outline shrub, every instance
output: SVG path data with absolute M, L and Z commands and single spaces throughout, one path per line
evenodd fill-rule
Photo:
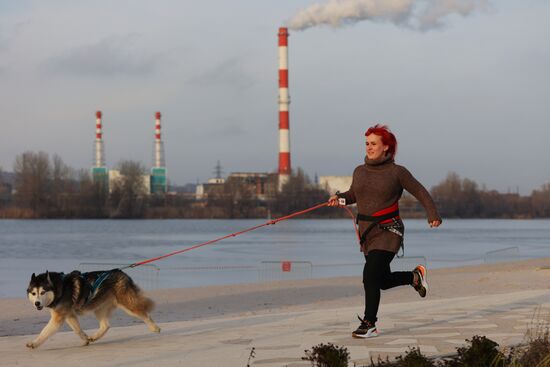
M 422 354 L 419 348 L 412 348 L 406 352 L 405 356 L 398 356 L 397 361 L 394 365 L 397 367 L 435 367 L 434 362 Z
M 312 366 L 321 367 L 348 367 L 349 355 L 348 349 L 344 347 L 340 347 L 336 346 L 331 343 L 325 344 L 322 343 L 312 347 L 311 350 L 305 350 L 305 357 L 302 357 L 302 360 L 306 360 L 311 362 Z
M 510 358 L 509 367 L 550 367 L 550 332 L 548 328 L 544 331 L 533 335 L 529 335 L 529 339 L 526 345 L 515 348 L 511 350 L 509 360 Z
M 448 367 L 498 367 L 505 366 L 505 356 L 498 349 L 498 343 L 495 342 L 483 336 L 479 336 L 475 335 L 471 340 L 465 340 L 470 344 L 464 347 L 457 348 L 457 356 L 443 363 L 443 366 Z
M 433 361 L 428 358 L 422 354 L 419 348 L 415 348 L 413 347 L 408 350 L 404 356 L 400 356 L 396 357 L 396 361 L 390 362 L 388 358 L 384 361 L 379 357 L 376 363 L 371 359 L 371 363 L 369 367 L 436 367 Z

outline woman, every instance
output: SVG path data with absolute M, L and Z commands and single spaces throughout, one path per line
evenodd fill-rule
M 361 250 L 366 258 L 363 273 L 363 281 L 365 293 L 365 312 L 360 325 L 351 335 L 357 338 L 377 337 L 376 321 L 380 300 L 380 291 L 402 285 L 412 285 L 419 293 L 421 297 L 425 297 L 428 287 L 425 267 L 420 265 L 410 272 L 391 272 L 390 263 L 401 247 L 403 242 L 404 226 L 399 216 L 398 203 L 404 188 L 422 203 L 426 211 L 430 227 L 438 227 L 442 222 L 430 194 L 411 174 L 407 169 L 394 163 L 397 146 L 396 138 L 387 126 L 378 124 L 366 131 L 366 153 L 365 164 L 359 166 L 354 170 L 351 188 L 346 192 L 330 196 L 329 206 L 339 206 L 339 199 L 345 199 L 345 205 L 356 203 L 358 210 L 357 218 L 361 239 Z

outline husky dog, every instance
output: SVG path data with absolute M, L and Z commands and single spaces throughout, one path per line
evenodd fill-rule
M 152 300 L 144 296 L 139 288 L 128 275 L 118 269 L 85 273 L 74 271 L 68 274 L 49 272 L 43 273 L 36 276 L 33 272 L 27 291 L 28 299 L 39 311 L 46 307 L 50 309 L 51 318 L 36 339 L 25 345 L 30 348 L 37 348 L 58 330 L 65 321 L 83 341 L 84 346 L 101 338 L 110 328 L 109 319 L 114 310 L 119 307 L 128 314 L 141 320 L 147 325 L 152 332 L 160 332 L 160 329 L 151 318 L 149 314 L 155 305 Z M 94 335 L 89 336 L 82 330 L 77 317 L 84 313 L 93 311 L 99 323 L 99 329 Z

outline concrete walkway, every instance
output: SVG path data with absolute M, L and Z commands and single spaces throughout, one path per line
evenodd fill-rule
M 533 324 L 536 311 L 546 319 L 550 313 L 550 289 L 542 289 L 500 294 L 432 300 L 428 299 L 405 303 L 384 304 L 381 308 L 378 326 L 381 332 L 379 337 L 365 340 L 353 339 L 350 332 L 358 325 L 355 315 L 357 307 L 230 317 L 203 320 L 163 323 L 161 334 L 150 334 L 144 325 L 112 328 L 101 341 L 86 347 L 80 347 L 78 337 L 72 332 L 58 333 L 37 350 L 28 350 L 24 344 L 35 336 L 13 336 L 0 338 L 0 366 L 133 366 L 231 366 L 246 367 L 252 346 L 257 354 L 250 364 L 256 366 L 310 366 L 309 362 L 301 360 L 305 350 L 320 343 L 331 343 L 348 348 L 353 362 L 359 366 L 366 365 L 378 356 L 391 358 L 403 353 L 410 347 L 419 347 L 424 354 L 432 356 L 452 353 L 474 335 L 484 335 L 502 345 L 511 345 L 521 342 L 528 327 Z

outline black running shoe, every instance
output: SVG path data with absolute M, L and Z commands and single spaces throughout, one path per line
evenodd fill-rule
M 372 323 L 366 320 L 362 319 L 358 316 L 358 317 L 361 322 L 360 326 L 354 331 L 352 333 L 352 337 L 357 338 L 369 338 L 378 336 L 378 332 L 376 326 Z
M 424 298 L 426 296 L 428 288 L 427 277 L 427 272 L 426 268 L 422 265 L 418 265 L 413 271 L 417 276 L 418 281 L 417 284 L 413 284 L 414 289 L 418 292 L 420 296 Z

